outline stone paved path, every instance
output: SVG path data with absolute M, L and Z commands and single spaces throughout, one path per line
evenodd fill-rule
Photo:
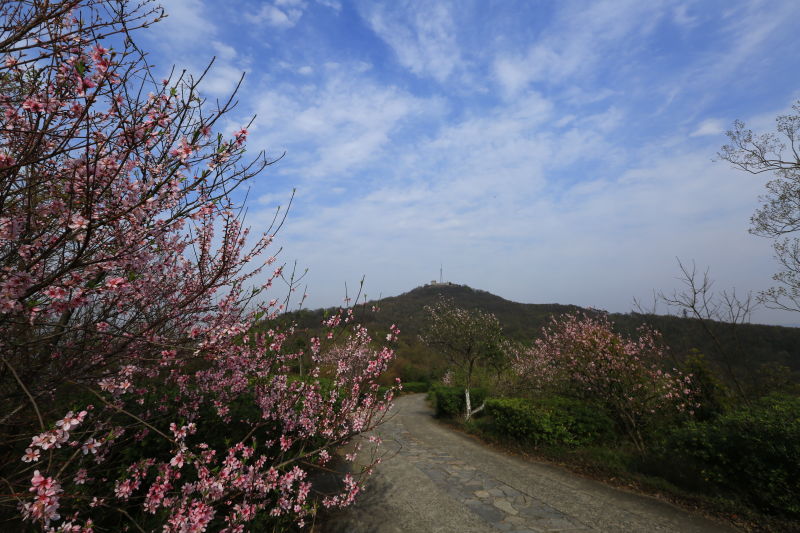
M 401 445 L 397 453 L 421 471 L 447 494 L 484 520 L 488 524 L 501 531 L 517 533 L 587 531 L 588 527 L 531 495 L 523 493 L 489 474 L 445 452 L 432 450 L 413 437 L 409 431 L 399 428 L 399 424 L 392 424 L 383 431 L 383 438 Z
M 659 500 L 618 490 L 549 465 L 526 461 L 501 454 L 442 426 L 434 421 L 422 395 L 408 395 L 397 400 L 393 418 L 375 431 L 383 438 L 386 457 L 369 483 L 368 490 L 355 506 L 327 523 L 323 531 L 360 533 L 433 532 L 460 532 L 573 533 L 589 531 L 628 532 L 732 532 L 732 528 L 689 513 Z

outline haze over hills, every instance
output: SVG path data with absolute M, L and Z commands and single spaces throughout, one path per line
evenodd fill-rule
M 717 364 L 731 363 L 743 374 L 756 374 L 772 368 L 774 372 L 786 374 L 789 369 L 795 374 L 800 373 L 800 329 L 781 326 L 746 324 L 733 327 L 729 324 L 709 321 L 706 325 L 720 343 L 713 340 L 699 320 L 668 315 L 648 315 L 637 313 L 610 313 L 609 317 L 619 332 L 632 336 L 641 325 L 646 324 L 660 331 L 675 361 L 679 362 L 693 349 L 700 351 Z M 418 287 L 402 294 L 369 302 L 358 309 L 359 320 L 369 328 L 378 332 L 385 331 L 390 324 L 397 324 L 401 330 L 401 343 L 398 349 L 398 358 L 420 359 L 427 350 L 419 341 L 418 336 L 425 322 L 425 306 L 432 304 L 440 297 L 451 298 L 457 307 L 476 308 L 495 314 L 503 326 L 505 334 L 513 340 L 529 343 L 536 338 L 552 316 L 579 311 L 591 314 L 605 311 L 555 303 L 531 304 L 514 302 L 482 290 L 452 283 L 433 283 Z M 301 310 L 290 315 L 301 327 L 316 328 L 325 310 Z M 378 312 L 371 311 L 373 306 L 379 308 Z M 429 352 L 426 357 L 433 361 Z

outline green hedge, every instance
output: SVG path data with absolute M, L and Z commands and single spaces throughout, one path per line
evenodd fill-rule
M 783 395 L 773 395 L 760 400 L 752 406 L 739 408 L 712 421 L 689 424 L 672 432 L 665 441 L 660 454 L 663 462 L 673 466 L 660 473 L 675 483 L 697 490 L 707 490 L 738 499 L 765 511 L 800 518 L 800 398 Z
M 520 398 L 509 398 L 491 399 L 487 401 L 487 411 L 493 420 L 493 428 L 499 435 L 509 437 L 524 443 L 529 443 L 535 446 L 544 445 L 578 445 L 614 439 L 614 423 L 602 410 L 575 400 L 558 397 L 552 397 L 544 400 L 531 400 Z
M 402 382 L 403 392 L 410 393 L 420 393 L 429 392 L 430 384 L 426 382 Z
M 440 385 L 434 385 L 429 392 L 429 397 L 434 401 L 435 413 L 438 418 L 448 418 L 463 417 L 466 407 L 464 389 L 460 387 L 451 387 Z M 470 390 L 470 397 L 473 410 L 482 404 L 486 399 L 487 395 L 487 390 L 480 388 L 474 388 Z

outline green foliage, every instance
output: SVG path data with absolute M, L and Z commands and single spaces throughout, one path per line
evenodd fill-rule
M 463 417 L 466 409 L 466 403 L 463 387 L 451 387 L 440 385 L 436 385 L 431 388 L 429 393 L 434 402 L 436 416 L 440 418 L 452 418 Z M 487 394 L 487 390 L 480 388 L 470 389 L 471 402 L 473 407 L 481 405 L 486 400 Z
M 579 444 L 602 443 L 615 442 L 618 438 L 614 422 L 608 413 L 600 406 L 587 402 L 559 396 L 552 396 L 538 399 L 537 403 L 544 409 L 559 413 L 558 416 L 562 418 L 567 428 Z
M 426 345 L 442 354 L 463 378 L 463 383 L 467 389 L 473 385 L 472 376 L 477 369 L 487 366 L 501 367 L 505 361 L 505 353 L 501 346 L 504 339 L 501 326 L 496 316 L 477 309 L 468 309 L 456 306 L 452 299 L 441 297 L 432 305 L 426 306 L 427 320 L 420 337 Z
M 718 378 L 705 355 L 693 349 L 688 354 L 682 366 L 683 373 L 692 375 L 693 390 L 693 398 L 699 407 L 695 408 L 695 418 L 701 421 L 714 419 L 727 410 L 731 402 L 731 393 L 727 386 Z
M 712 421 L 692 423 L 673 431 L 666 439 L 661 450 L 661 459 L 668 467 L 659 473 L 676 484 L 703 491 L 715 491 L 765 511 L 800 518 L 800 398 L 777 394 L 763 398 L 751 406 L 743 406 Z
M 421 393 L 428 392 L 430 387 L 430 383 L 424 382 L 405 382 L 402 384 L 403 388 L 403 392 L 410 393 Z
M 387 376 L 391 381 L 397 376 L 409 381 L 437 380 L 447 368 L 446 359 L 419 341 L 418 336 L 424 330 L 427 320 L 424 308 L 433 304 L 441 297 L 451 298 L 457 306 L 466 309 L 478 309 L 495 315 L 502 325 L 504 335 L 513 340 L 527 342 L 537 337 L 552 316 L 581 311 L 591 316 L 598 316 L 596 311 L 558 304 L 526 304 L 510 301 L 490 293 L 463 285 L 424 285 L 401 295 L 381 299 L 356 309 L 357 320 L 373 331 L 385 330 L 393 322 L 401 328 L 400 341 L 397 347 L 397 357 Z M 729 362 L 734 366 L 732 370 L 741 381 L 761 380 L 759 366 L 764 363 L 773 363 L 787 367 L 792 370 L 791 378 L 795 383 L 800 382 L 800 328 L 747 324 L 738 325 L 735 336 L 729 334 L 723 323 L 712 323 L 724 350 L 738 355 Z M 613 313 L 609 315 L 619 333 L 629 336 L 635 335 L 639 326 L 646 323 L 663 334 L 663 340 L 680 361 L 693 347 L 707 355 L 708 366 L 717 374 L 726 376 L 727 372 L 719 355 L 719 351 L 697 320 L 675 316 Z M 303 310 L 286 315 L 288 320 L 297 322 L 300 328 L 318 329 L 324 310 Z M 377 313 L 370 310 L 373 304 L 381 310 Z
M 761 363 L 756 371 L 756 389 L 754 392 L 758 397 L 777 392 L 793 395 L 800 395 L 800 375 L 783 364 L 773 361 Z
M 498 432 L 524 442 L 529 442 L 535 446 L 543 444 L 576 444 L 567 428 L 556 412 L 546 409 L 542 409 L 526 400 L 519 398 L 504 398 L 500 399 L 490 399 L 487 403 L 487 412 L 493 418 L 495 426 Z
M 504 398 L 488 400 L 486 410 L 493 420 L 494 430 L 502 436 L 510 437 L 521 442 L 539 446 L 543 445 L 568 446 L 583 445 L 599 441 L 606 441 L 613 438 L 614 423 L 603 411 L 584 403 L 566 398 L 555 397 L 542 401 L 536 401 L 520 398 Z

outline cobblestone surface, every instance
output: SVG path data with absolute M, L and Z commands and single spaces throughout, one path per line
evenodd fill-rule
M 374 431 L 383 439 L 384 460 L 368 483 L 366 491 L 353 507 L 332 517 L 317 530 L 329 533 L 494 533 L 498 531 L 516 533 L 575 533 L 587 531 L 661 533 L 730 533 L 737 530 L 655 499 L 615 489 L 547 464 L 526 461 L 497 452 L 436 422 L 422 395 L 411 395 L 398 398 L 393 417 Z
M 384 440 L 398 445 L 397 454 L 405 458 L 455 500 L 461 503 L 491 526 L 500 531 L 516 533 L 573 532 L 591 530 L 585 525 L 548 505 L 531 494 L 527 494 L 495 478 L 490 474 L 445 452 L 433 450 L 419 441 L 396 420 L 392 420 L 378 430 Z

